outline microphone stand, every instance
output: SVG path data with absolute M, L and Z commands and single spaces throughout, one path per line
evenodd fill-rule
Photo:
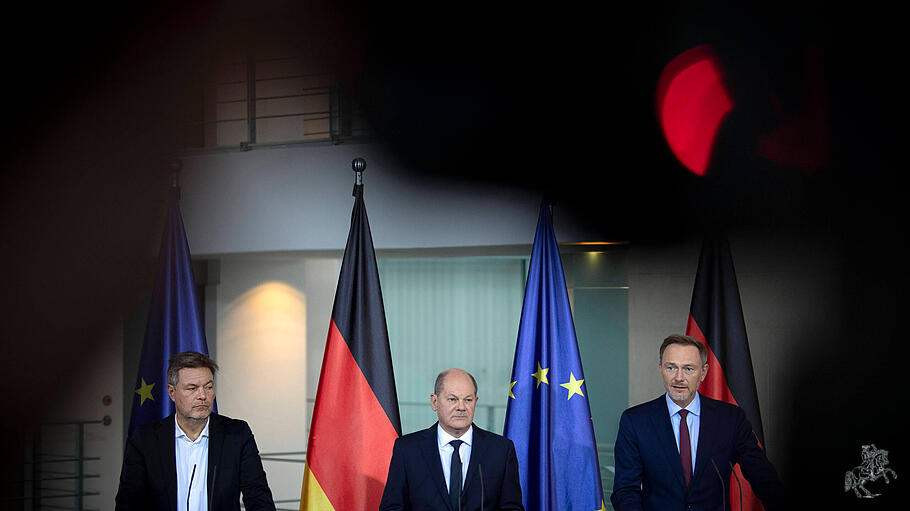
M 723 479 L 715 462 L 711 457 L 711 462 L 720 481 L 722 488 L 722 511 L 726 511 L 726 501 L 725 496 L 726 490 L 725 485 Z
M 462 511 L 463 489 L 463 483 L 459 484 L 458 499 L 458 511 Z M 458 477 L 460 481 L 462 475 L 460 474 L 451 474 L 450 478 L 454 477 Z M 460 457 L 458 451 L 457 453 L 457 449 L 454 455 Z
M 737 482 L 739 489 L 739 497 L 740 505 L 739 507 L 741 511 L 742 507 L 742 488 L 741 483 L 732 463 L 728 461 L 729 466 L 730 464 L 731 471 L 733 474 Z
M 480 479 L 481 491 L 481 506 L 480 511 L 483 511 L 484 507 L 484 487 L 482 469 L 482 465 L 478 464 L 478 470 Z
M 191 478 L 189 481 L 187 498 L 186 507 L 187 511 L 189 511 L 189 505 L 191 493 L 192 485 L 194 479 L 195 471 L 197 466 L 195 463 L 191 474 Z
M 208 505 L 209 509 L 214 509 L 212 502 L 213 497 L 214 493 L 218 465 L 216 464 L 213 468 L 212 482 L 209 493 L 208 500 Z

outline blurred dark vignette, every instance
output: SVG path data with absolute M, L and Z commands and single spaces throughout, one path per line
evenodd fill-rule
M 7 385 L 0 427 L 3 453 L 20 453 L 21 434 L 36 424 L 61 375 L 77 373 L 91 361 L 95 339 L 117 333 L 109 318 L 123 316 L 150 287 L 170 176 L 163 169 L 176 148 L 175 132 L 186 85 L 209 49 L 223 41 L 282 36 L 291 44 L 310 45 L 342 74 L 382 141 L 402 159 L 404 171 L 423 178 L 454 177 L 469 182 L 517 182 L 555 197 L 566 214 L 597 229 L 606 238 L 646 242 L 697 237 L 704 230 L 832 237 L 841 240 L 843 267 L 843 317 L 831 318 L 823 349 L 806 353 L 792 391 L 792 444 L 781 461 L 796 505 L 890 506 L 910 475 L 905 438 L 898 435 L 904 316 L 909 309 L 904 255 L 907 233 L 901 174 L 905 169 L 906 54 L 897 17 L 874 7 L 775 3 L 734 7 L 721 3 L 611 6 L 605 13 L 590 7 L 498 7 L 464 4 L 431 7 L 420 3 L 334 2 L 156 2 L 152 5 L 58 6 L 51 11 L 18 5 L 8 18 L 25 29 L 1 36 L 11 55 L 6 76 L 7 117 L 2 129 L 2 256 L 7 275 L 0 360 Z M 667 149 L 654 115 L 654 89 L 663 66 L 682 51 L 705 42 L 715 47 L 737 106 L 721 127 L 708 176 L 699 179 L 684 170 Z M 797 115 L 813 92 L 806 62 L 818 63 L 828 101 L 829 154 L 819 169 L 776 163 L 758 153 L 758 143 L 789 114 Z M 839 486 L 845 471 L 860 463 L 860 446 L 868 442 L 891 452 L 891 466 L 901 476 L 878 499 L 862 502 Z

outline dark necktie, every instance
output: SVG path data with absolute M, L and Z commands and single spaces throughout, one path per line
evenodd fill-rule
M 458 440 L 452 440 L 449 444 L 453 446 L 454 450 L 452 455 L 450 469 L 449 496 L 453 510 L 458 511 L 460 508 L 460 500 L 462 481 L 462 462 L 460 458 L 459 449 L 460 445 L 465 442 Z
M 682 465 L 684 480 L 688 489 L 692 476 L 692 462 L 690 436 L 686 418 L 690 411 L 683 409 L 678 412 L 681 418 L 679 429 L 679 436 L 680 454 Z

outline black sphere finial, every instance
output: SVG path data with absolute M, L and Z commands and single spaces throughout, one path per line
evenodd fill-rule
M 365 159 L 359 157 L 352 160 L 352 170 L 355 172 L 364 172 L 366 168 L 367 164 Z

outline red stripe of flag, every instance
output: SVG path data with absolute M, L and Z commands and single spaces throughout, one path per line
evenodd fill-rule
M 708 375 L 698 390 L 705 396 L 740 406 L 750 421 L 759 444 L 764 449 L 764 439 L 751 359 L 736 278 L 728 241 L 721 239 L 705 239 L 699 260 L 686 334 L 699 340 L 708 347 Z M 762 511 L 763 507 L 737 464 L 734 469 L 742 486 L 742 494 L 737 483 L 731 476 L 729 488 L 731 509 L 735 511 Z
M 397 432 L 388 419 L 333 321 L 330 328 L 321 374 L 326 377 L 320 380 L 311 428 L 307 457 L 310 468 L 335 510 L 378 509 Z

